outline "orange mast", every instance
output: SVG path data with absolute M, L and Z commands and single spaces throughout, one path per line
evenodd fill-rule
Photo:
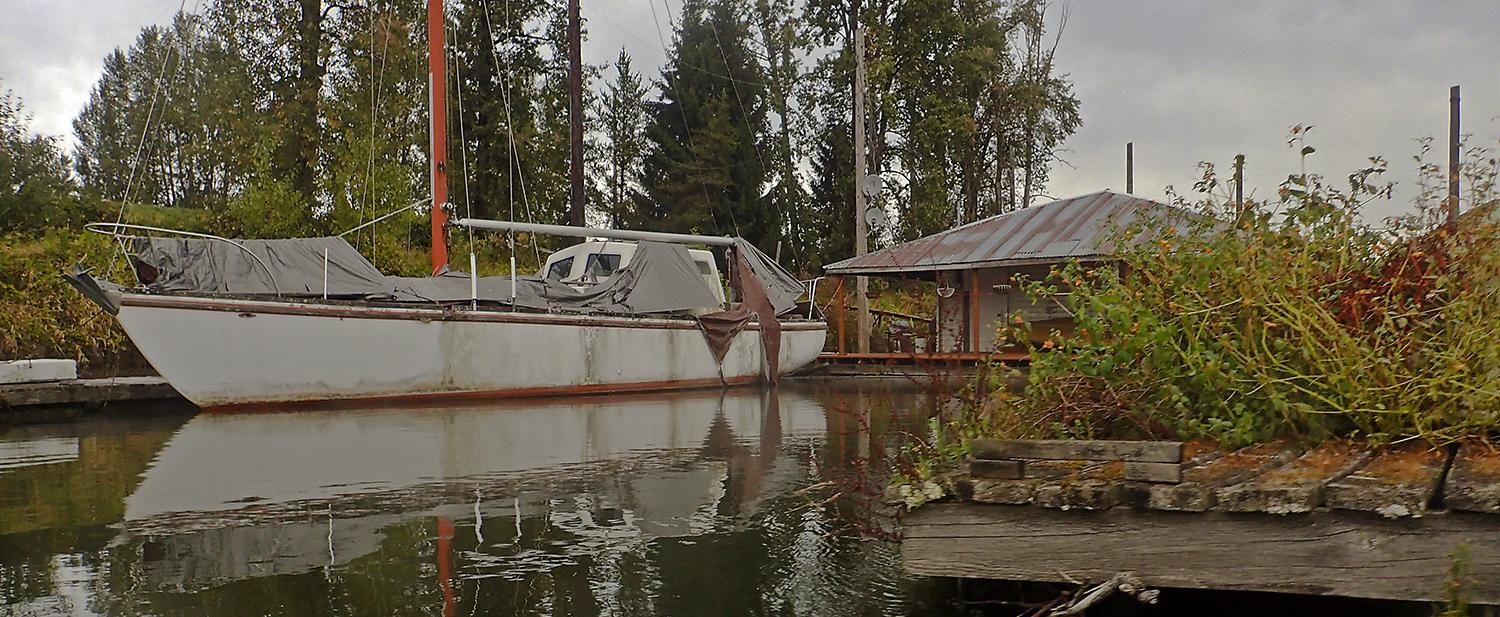
M 446 214 L 443 208 L 448 203 L 448 185 L 446 169 L 447 157 L 445 42 L 444 0 L 428 0 L 427 7 L 428 20 L 429 58 L 430 126 L 430 148 L 432 204 L 431 213 L 431 262 L 434 274 L 448 265 L 447 245 L 445 232 Z

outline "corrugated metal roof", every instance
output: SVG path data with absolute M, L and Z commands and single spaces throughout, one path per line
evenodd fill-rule
M 966 269 L 979 266 L 1043 263 L 1107 255 L 1118 240 L 1116 234 L 1141 216 L 1195 217 L 1199 216 L 1155 201 L 1108 191 L 1102 191 L 1005 213 L 912 241 L 825 266 L 828 274 L 853 274 L 919 272 Z

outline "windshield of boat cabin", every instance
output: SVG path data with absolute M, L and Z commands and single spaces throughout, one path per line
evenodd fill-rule
M 585 276 L 589 276 L 597 278 L 603 278 L 609 276 L 619 269 L 622 255 L 614 253 L 595 253 L 587 255 L 587 260 L 585 266 Z
M 553 263 L 553 264 L 547 268 L 546 279 L 562 280 L 567 278 L 571 271 L 574 258 L 571 256 Z

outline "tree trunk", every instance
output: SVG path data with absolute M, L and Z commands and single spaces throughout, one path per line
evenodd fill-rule
M 296 50 L 297 73 L 291 88 L 292 103 L 288 106 L 285 126 L 286 136 L 281 145 L 281 160 L 295 190 L 310 207 L 316 197 L 316 166 L 318 158 L 318 123 L 320 94 L 325 68 L 321 62 L 322 25 L 324 14 L 321 0 L 299 0 L 300 11 L 297 26 Z

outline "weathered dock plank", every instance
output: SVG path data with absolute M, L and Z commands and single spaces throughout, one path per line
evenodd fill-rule
M 999 479 L 976 477 L 972 478 L 972 500 L 981 503 L 1015 505 L 1022 505 L 1032 503 L 1038 487 L 1044 484 L 1059 481 L 1063 479 L 1077 477 L 1089 468 L 1091 464 L 1081 461 L 1031 461 L 1024 465 L 1024 477 L 1017 479 Z
M 1287 465 L 1273 469 L 1253 479 L 1214 491 L 1218 509 L 1239 512 L 1265 512 L 1273 514 L 1307 513 L 1321 504 L 1325 488 L 1328 484 L 1345 476 L 1367 460 L 1370 455 L 1366 449 L 1348 442 L 1336 441 L 1323 444 L 1305 453 Z
M 1090 465 L 1071 475 L 1043 480 L 1037 484 L 1032 503 L 1045 508 L 1061 509 L 1102 510 L 1113 508 L 1125 499 L 1124 462 L 1113 461 Z
M 1155 483 L 1169 483 L 1173 484 L 1182 482 L 1182 464 L 1160 463 L 1125 462 L 1124 467 L 1124 476 L 1125 480 Z
M 1183 472 L 1182 482 L 1174 485 L 1154 485 L 1149 487 L 1147 506 L 1153 509 L 1172 511 L 1199 512 L 1210 510 L 1216 503 L 1215 493 L 1218 489 L 1243 482 L 1290 461 L 1302 452 L 1295 446 L 1283 443 L 1267 443 L 1224 454 L 1206 448 L 1194 456 L 1190 456 Z
M 1065 440 L 1009 440 L 977 439 L 972 442 L 973 456 L 977 459 L 1024 459 L 1112 461 L 1116 460 L 1155 463 L 1178 463 L 1182 461 L 1183 444 L 1179 442 L 1151 441 Z
M 1376 453 L 1367 463 L 1349 475 L 1326 485 L 1324 497 L 1325 506 L 1337 509 L 1374 512 L 1390 518 L 1419 517 L 1427 512 L 1436 492 L 1449 456 L 1448 450 L 1432 448 L 1426 444 L 1408 444 L 1388 448 Z
M 1025 466 L 1024 461 L 1016 460 L 997 460 L 975 459 L 969 462 L 970 475 L 975 478 L 982 478 L 1012 480 L 1024 478 Z
M 1478 441 L 1471 441 L 1462 444 L 1453 462 L 1444 489 L 1444 505 L 1451 509 L 1494 514 L 1500 514 L 1500 452 Z
M 1104 581 L 1122 571 L 1135 572 L 1147 586 L 1294 593 L 1419 601 L 1441 601 L 1454 548 L 1466 543 L 1470 548 L 1471 601 L 1476 604 L 1500 604 L 1500 517 L 1467 513 L 1436 512 L 1419 519 L 1390 520 L 1360 512 L 1316 511 L 1295 518 L 1223 512 L 1183 513 L 1118 508 L 1100 512 L 1066 512 L 1042 508 L 948 503 L 925 506 L 907 515 L 902 549 L 905 566 L 912 575 L 1062 582 L 1073 580 Z
M 167 399 L 181 396 L 161 377 L 118 377 L 98 379 L 83 379 L 41 383 L 12 384 L 0 386 L 0 412 L 25 407 L 72 404 L 93 404 L 118 401 Z

